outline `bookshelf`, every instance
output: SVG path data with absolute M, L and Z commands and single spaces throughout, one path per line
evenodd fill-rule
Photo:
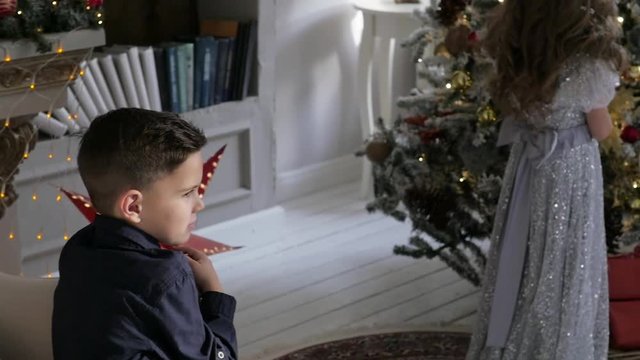
M 141 0 L 113 1 L 105 2 L 108 19 L 130 21 L 131 27 L 126 32 L 120 27 L 121 33 L 109 33 L 109 26 L 105 26 L 107 44 L 118 42 L 128 34 L 137 33 L 139 37 L 131 36 L 131 45 L 144 45 L 149 36 L 163 36 L 152 41 L 163 41 L 174 35 L 189 31 L 194 19 L 214 18 L 247 19 L 257 20 L 258 37 L 253 75 L 255 81 L 250 85 L 248 97 L 238 101 L 230 101 L 182 113 L 183 117 L 203 129 L 209 141 L 203 152 L 204 156 L 210 155 L 223 144 L 228 144 L 225 154 L 204 199 L 206 207 L 199 215 L 199 227 L 207 226 L 270 207 L 274 204 L 273 116 L 274 106 L 274 75 L 275 4 L 256 0 L 240 0 L 232 3 L 208 0 L 179 2 L 164 0 L 154 2 L 155 8 L 149 9 L 149 3 Z M 60 137 L 40 140 L 28 160 L 24 162 L 14 182 L 20 197 L 17 202 L 15 220 L 19 232 L 23 272 L 28 275 L 41 275 L 57 270 L 57 259 L 64 242 L 63 237 L 86 225 L 86 221 L 65 198 L 57 203 L 58 185 L 80 193 L 86 193 L 79 176 L 75 160 L 79 140 L 78 136 L 68 135 Z M 170 13 L 175 15 L 172 25 L 164 26 L 136 20 L 156 13 L 166 17 L 168 7 L 174 7 Z M 31 196 L 38 193 L 39 201 L 32 201 Z M 37 240 L 38 231 L 44 234 L 43 240 Z M 67 161 L 67 156 L 72 156 L 74 161 Z

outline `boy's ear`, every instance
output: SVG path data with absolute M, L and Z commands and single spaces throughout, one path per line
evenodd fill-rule
M 128 190 L 119 197 L 117 205 L 117 209 L 120 214 L 124 219 L 136 224 L 141 222 L 142 204 L 143 195 L 139 190 L 131 189 Z

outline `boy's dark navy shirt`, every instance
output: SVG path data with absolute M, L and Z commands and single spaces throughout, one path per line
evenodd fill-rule
M 94 359 L 237 359 L 237 346 L 233 319 L 236 303 L 234 297 L 216 292 L 198 293 L 191 269 L 183 253 L 160 249 L 158 242 L 148 234 L 117 219 L 99 215 L 94 222 L 78 232 L 65 245 L 59 262 L 60 279 L 55 291 L 52 325 L 54 358 L 61 360 Z

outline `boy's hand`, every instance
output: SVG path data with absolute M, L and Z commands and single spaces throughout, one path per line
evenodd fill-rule
M 181 251 L 186 255 L 193 272 L 196 284 L 201 292 L 211 291 L 222 292 L 223 290 L 217 274 L 210 260 L 204 252 L 187 246 L 176 246 L 175 249 Z

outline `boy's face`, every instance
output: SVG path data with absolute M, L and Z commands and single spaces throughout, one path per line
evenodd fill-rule
M 171 173 L 153 183 L 142 192 L 142 209 L 140 215 L 141 220 L 137 226 L 154 237 L 161 243 L 167 245 L 177 245 L 185 243 L 189 238 L 191 233 L 195 228 L 197 218 L 196 213 L 203 209 L 204 205 L 198 194 L 197 190 L 202 180 L 203 162 L 200 151 L 192 154 L 178 167 Z

